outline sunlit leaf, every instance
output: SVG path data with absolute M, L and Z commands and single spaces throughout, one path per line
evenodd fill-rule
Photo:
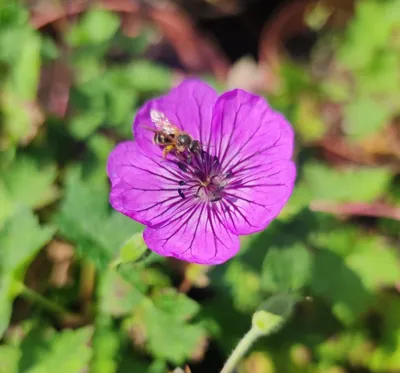
M 21 353 L 19 349 L 15 347 L 11 346 L 4 345 L 0 346 L 0 362 L 1 360 L 0 369 L 0 373 L 17 373 L 19 372 L 18 367 L 18 363 Z
M 0 231 L 0 297 L 1 303 L 0 324 L 0 336 L 2 336 L 8 325 L 11 309 L 11 305 L 13 300 L 18 294 L 21 289 L 17 284 L 23 282 L 26 270 L 29 265 L 43 245 L 50 240 L 54 233 L 53 227 L 41 227 L 38 222 L 36 216 L 29 210 L 23 209 L 11 217 Z
M 93 329 L 90 327 L 86 327 L 75 330 L 69 330 L 67 329 L 59 333 L 54 339 L 48 351 L 38 360 L 37 364 L 27 371 L 27 373 L 49 373 L 53 372 L 66 373 L 81 373 L 88 365 L 91 358 L 92 352 L 91 348 L 89 344 L 93 334 Z
M 384 128 L 387 125 L 392 113 L 389 107 L 383 103 L 376 102 L 376 101 L 369 97 L 361 97 L 349 103 L 345 108 L 344 114 L 345 128 L 347 133 L 355 138 L 359 139 L 378 132 Z
M 108 189 L 105 183 L 98 185 L 93 185 L 83 182 L 76 173 L 71 173 L 67 179 L 66 186 L 66 194 L 56 219 L 59 229 L 63 236 L 70 240 L 76 245 L 77 253 L 82 257 L 89 259 L 94 262 L 99 269 L 104 269 L 111 261 L 115 257 L 115 253 L 121 246 L 132 234 L 141 230 L 141 225 L 121 214 L 115 211 L 111 212 L 109 208 L 108 195 Z
M 392 180 L 393 176 L 390 170 L 385 168 L 351 168 L 344 170 L 335 170 L 318 163 L 310 163 L 305 166 L 304 173 L 304 180 L 313 198 L 318 200 L 331 201 L 351 201 L 368 202 L 373 200 L 382 196 Z
M 80 21 L 71 28 L 67 35 L 67 41 L 73 46 L 81 46 L 89 44 L 95 44 L 102 43 L 110 39 L 118 29 L 120 22 L 118 15 L 112 13 L 101 9 L 94 9 L 86 12 Z
M 265 258 L 263 265 L 261 284 L 264 289 L 271 292 L 277 292 L 296 291 L 307 285 L 311 275 L 312 265 L 312 256 L 305 246 L 299 243 L 290 247 L 284 248 L 270 248 Z

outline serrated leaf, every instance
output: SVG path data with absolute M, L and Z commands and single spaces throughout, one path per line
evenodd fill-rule
M 266 256 L 263 264 L 261 284 L 264 290 L 272 292 L 288 292 L 297 291 L 308 284 L 311 274 L 313 257 L 304 245 L 300 243 L 298 243 L 286 248 L 270 248 Z
M 154 297 L 152 299 L 153 304 L 159 309 L 167 313 L 173 314 L 175 319 L 183 321 L 193 318 L 197 314 L 200 309 L 199 304 L 182 293 L 178 293 L 175 289 L 169 289 L 161 292 Z
M 92 353 L 89 343 L 93 334 L 93 329 L 90 327 L 86 327 L 75 330 L 65 330 L 61 332 L 56 336 L 51 344 L 49 351 L 39 360 L 37 364 L 27 371 L 27 373 L 51 373 L 55 372 L 64 373 L 80 373 L 88 366 Z
M 170 290 L 164 294 L 159 294 L 152 300 L 148 299 L 135 309 L 135 313 L 133 317 L 133 323 L 143 330 L 142 331 L 146 337 L 146 347 L 156 359 L 165 360 L 177 365 L 183 364 L 195 350 L 198 345 L 205 336 L 205 331 L 203 326 L 199 325 L 190 324 L 189 319 L 198 311 L 198 305 L 183 294 L 178 293 L 174 290 Z
M 68 177 L 66 183 L 66 194 L 56 219 L 59 229 L 63 236 L 72 241 L 77 245 L 77 254 L 94 262 L 97 267 L 101 270 L 105 269 L 114 257 L 116 252 L 122 245 L 133 233 L 138 232 L 142 229 L 140 224 L 117 212 L 110 212 L 108 198 L 108 191 L 105 183 L 93 185 L 83 182 L 77 174 L 71 173 Z
M 76 138 L 80 140 L 84 140 L 89 136 L 98 128 L 99 128 L 103 121 L 105 116 L 103 112 L 99 111 L 93 110 L 86 113 L 82 113 L 73 117 L 70 121 L 69 128 L 72 135 Z
M 110 39 L 115 34 L 119 27 L 120 21 L 118 15 L 112 13 L 101 9 L 95 9 L 86 12 L 79 23 L 75 24 L 70 30 L 67 35 L 67 40 L 69 44 L 76 47 L 79 46 L 83 46 L 89 44 L 100 44 Z
M 151 352 L 156 358 L 168 360 L 178 365 L 182 364 L 194 351 L 201 340 L 205 335 L 203 328 L 198 325 L 191 325 L 180 322 L 171 314 L 152 307 L 144 315 L 143 320 L 148 336 L 148 347 Z
M 2 312 L 0 314 L 0 336 L 2 336 L 8 325 L 11 309 L 11 305 L 14 298 L 18 295 L 20 288 L 16 287 L 16 283 L 21 283 L 24 278 L 26 269 L 44 244 L 50 240 L 54 233 L 54 229 L 50 227 L 41 227 L 38 222 L 34 214 L 29 210 L 23 209 L 17 213 L 8 221 L 0 232 L 0 295 Z
M 136 287 L 122 278 L 118 273 L 113 270 L 109 270 L 102 276 L 99 291 L 99 310 L 106 315 L 112 315 L 118 317 L 131 313 L 135 307 L 143 300 L 144 296 Z
M 25 156 L 21 156 L 3 172 L 0 178 L 0 196 L 4 195 L 8 202 L 13 204 L 13 208 L 8 208 L 9 212 L 13 212 L 18 206 L 24 206 L 35 209 L 42 207 L 54 201 L 58 196 L 58 191 L 54 183 L 57 176 L 57 172 L 56 168 L 53 164 L 49 164 L 41 166 L 31 158 Z
M 349 201 L 370 202 L 382 196 L 385 192 L 393 178 L 393 174 L 389 169 L 383 168 L 370 168 L 366 167 L 342 170 L 335 170 L 318 163 L 310 163 L 305 166 L 304 171 L 304 181 L 314 199 L 328 201 L 337 201 L 344 202 Z

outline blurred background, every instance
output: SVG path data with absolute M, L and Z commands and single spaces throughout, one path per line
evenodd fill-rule
M 189 363 L 192 372 L 219 372 L 227 356 L 250 326 L 252 313 L 272 294 L 297 294 L 299 300 L 287 324 L 276 334 L 259 341 L 238 367 L 237 373 L 339 373 L 400 372 L 400 0 L 321 0 L 317 1 L 215 0 L 41 0 L 33 1 L 0 0 L 0 373 L 143 373 L 164 373 Z M 132 137 L 131 124 L 136 110 L 144 101 L 167 91 L 188 76 L 199 76 L 221 92 L 239 87 L 263 96 L 289 119 L 296 132 L 295 159 L 299 169 L 295 192 L 280 216 L 264 232 L 243 238 L 240 255 L 217 268 L 193 265 L 152 255 L 135 261 L 145 248 L 141 238 L 142 226 L 111 210 L 108 201 L 109 187 L 104 165 L 114 144 Z

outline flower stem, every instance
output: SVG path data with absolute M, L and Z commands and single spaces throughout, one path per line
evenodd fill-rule
M 249 349 L 254 342 L 262 335 L 258 330 L 252 327 L 243 337 L 238 344 L 226 362 L 220 373 L 232 373 L 234 369 L 239 362 Z
M 82 319 L 79 315 L 71 313 L 66 309 L 64 307 L 45 297 L 33 290 L 27 287 L 23 284 L 20 284 L 21 288 L 21 295 L 25 298 L 40 305 L 43 308 L 57 315 L 65 320 L 72 321 L 76 321 Z

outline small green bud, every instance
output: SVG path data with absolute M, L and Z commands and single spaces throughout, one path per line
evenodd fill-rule
M 267 335 L 277 331 L 281 328 L 291 315 L 294 306 L 297 300 L 297 296 L 286 294 L 282 294 L 280 295 L 275 295 L 271 297 L 261 305 L 257 311 L 253 314 L 252 323 L 252 327 L 262 335 Z
M 136 263 L 143 260 L 147 258 L 147 256 L 151 253 L 148 249 L 142 237 L 142 233 L 135 233 L 123 244 L 119 251 L 118 257 L 113 261 L 112 266 L 114 268 L 124 264 L 132 263 Z

